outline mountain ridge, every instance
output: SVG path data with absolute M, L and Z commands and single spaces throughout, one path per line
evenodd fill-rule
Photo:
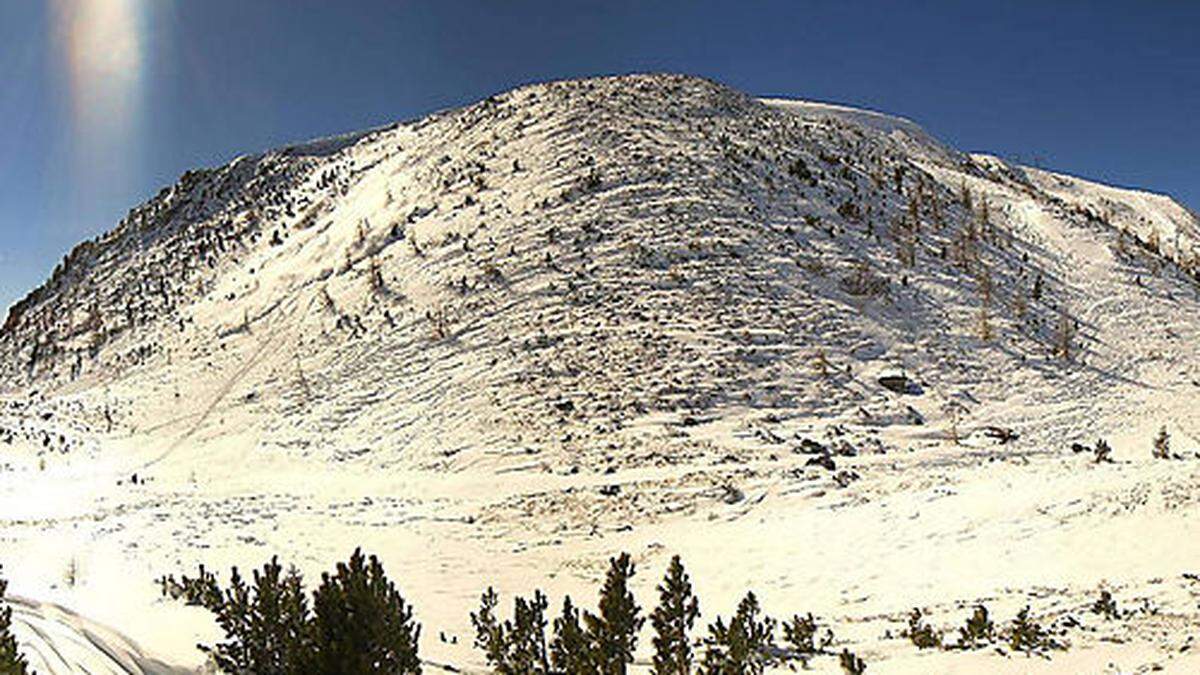
M 889 364 L 935 373 L 900 349 L 881 359 L 850 355 L 883 350 L 901 334 L 977 372 L 968 337 L 977 330 L 1015 339 L 1018 351 L 999 350 L 1000 358 L 1048 360 L 1059 319 L 1055 300 L 1039 301 L 1030 294 L 1056 296 L 1055 271 L 1028 260 L 1039 232 L 1006 213 L 990 217 L 986 209 L 1068 210 L 1067 217 L 1110 228 L 1130 246 L 1153 239 L 1165 258 L 1184 256 L 1198 229 L 1194 221 L 1167 232 L 1180 213 L 1152 217 L 1123 203 L 1141 194 L 1109 189 L 1090 201 L 1062 192 L 1065 178 L 950 149 L 907 120 L 825 104 L 758 101 L 710 81 L 653 74 L 534 85 L 414 121 L 298 144 L 192 173 L 133 211 L 116 229 L 73 250 L 49 281 L 11 310 L 0 339 L 6 381 L 60 382 L 70 390 L 88 386 L 90 371 L 107 378 L 162 368 L 188 348 L 193 357 L 236 349 L 224 371 L 236 374 L 257 352 L 268 319 L 299 341 L 291 362 L 271 365 L 278 396 L 259 397 L 293 402 L 266 413 L 277 427 L 322 378 L 346 400 L 327 413 L 338 421 L 361 394 L 348 392 L 368 360 L 398 348 L 415 361 L 434 351 L 458 362 L 438 380 L 394 364 L 395 375 L 468 397 L 472 431 L 481 437 L 507 425 L 504 443 L 520 445 L 561 425 L 596 424 L 573 448 L 595 442 L 598 428 L 622 427 L 645 415 L 696 415 L 715 407 L 851 410 L 876 396 L 866 375 Z M 643 342 L 601 357 L 588 342 L 614 328 Z M 909 415 L 893 401 L 876 401 L 885 420 Z M 806 330 L 798 311 L 826 317 L 827 328 Z M 834 373 L 852 369 L 848 378 L 812 377 L 814 359 Z M 374 352 L 324 360 L 328 348 Z M 406 413 L 387 417 L 386 426 L 413 427 Z M 491 302 L 522 309 L 522 314 L 492 313 Z M 953 335 L 950 347 L 927 339 L 940 330 Z M 302 344 L 313 329 L 323 333 L 326 345 Z M 947 297 L 922 295 L 920 277 Z M 676 331 L 660 324 L 673 314 L 683 318 Z M 698 371 L 678 359 L 698 357 L 707 365 Z M 525 335 L 519 348 L 501 344 L 512 335 Z M 613 377 L 614 358 L 624 362 L 626 373 Z M 1018 196 L 990 196 L 997 185 Z M 462 415 L 425 408 L 424 416 Z M 440 428 L 408 443 L 425 444 Z

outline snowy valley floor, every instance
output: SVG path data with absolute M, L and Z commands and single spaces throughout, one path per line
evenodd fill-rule
M 121 632 L 160 661 L 191 670 L 204 662 L 194 645 L 218 637 L 206 612 L 160 599 L 153 580 L 165 573 L 257 565 L 276 555 L 299 566 L 311 582 L 358 546 L 381 556 L 424 623 L 423 657 L 470 672 L 484 670 L 480 654 L 473 649 L 468 615 L 489 583 L 507 600 L 542 587 L 556 607 L 565 592 L 580 602 L 592 601 L 608 555 L 628 550 L 638 563 L 637 598 L 648 608 L 671 553 L 681 553 L 701 597 L 704 623 L 730 614 L 744 591 L 755 590 L 769 613 L 780 617 L 811 611 L 832 625 L 839 641 L 866 659 L 871 672 L 1142 672 L 1163 667 L 1169 672 L 1194 672 L 1200 665 L 1193 640 L 1200 629 L 1199 459 L 1152 460 L 1149 434 L 1117 442 L 1113 464 L 1094 464 L 1091 454 L 1015 441 L 1004 445 L 977 432 L 955 447 L 919 426 L 891 430 L 882 446 L 896 449 L 835 458 L 837 471 L 806 465 L 812 455 L 797 452 L 796 438 L 824 438 L 822 431 L 757 412 L 728 427 L 673 427 L 673 433 L 707 435 L 736 450 L 727 459 L 585 476 L 553 471 L 535 456 L 495 456 L 453 473 L 374 471 L 367 465 L 314 463 L 247 452 L 245 438 L 189 447 L 154 465 L 156 439 L 139 437 L 116 443 L 99 463 L 53 457 L 39 470 L 32 448 L 0 475 L 0 521 L 6 569 L 15 595 L 61 606 Z M 1043 624 L 1060 627 L 1071 648 L 1047 660 L 983 650 L 969 653 L 920 651 L 900 635 L 910 608 L 923 607 L 936 626 L 955 632 L 979 601 L 1004 625 L 1026 603 Z M 113 665 L 138 649 L 57 609 L 17 605 L 17 626 L 36 664 L 54 673 L 73 660 L 82 672 L 123 672 Z M 1088 611 L 1102 586 L 1112 591 L 1125 618 L 1109 621 Z M 816 671 L 837 671 L 836 658 L 823 656 L 811 664 Z M 1192 456 L 1187 439 L 1175 440 L 1181 455 Z M 858 430 L 841 438 L 865 448 Z

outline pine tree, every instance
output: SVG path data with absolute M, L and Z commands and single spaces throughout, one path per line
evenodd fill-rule
M 163 596 L 173 599 L 182 599 L 188 606 L 199 606 L 218 614 L 224 602 L 223 596 L 215 574 L 209 571 L 201 563 L 197 577 L 189 577 L 183 574 L 177 580 L 174 575 L 166 575 L 158 580 Z
M 624 675 L 636 649 L 637 635 L 644 621 L 638 616 L 640 609 L 627 585 L 636 571 L 628 553 L 622 553 L 619 557 L 610 559 L 610 568 L 601 591 L 598 616 L 589 614 L 585 617 L 589 635 L 593 645 L 593 659 L 601 675 Z
M 229 672 L 252 672 L 267 675 L 288 675 L 299 672 L 296 668 L 305 660 L 305 641 L 308 612 L 301 576 L 294 568 L 285 572 L 274 557 L 261 571 L 255 571 L 253 587 L 248 586 L 234 567 L 230 587 L 223 594 L 217 590 L 219 600 L 210 601 L 209 609 L 217 614 L 218 623 L 225 633 L 226 640 L 211 650 L 216 665 Z M 215 578 L 207 577 L 215 588 Z
M 990 320 L 992 303 L 992 281 L 990 273 L 986 266 L 981 266 L 977 274 L 980 296 L 980 308 L 978 324 L 980 339 L 986 342 L 992 340 L 993 332 Z
M 650 618 L 656 634 L 653 640 L 655 655 L 653 659 L 653 672 L 657 675 L 686 675 L 690 674 L 693 657 L 688 634 L 700 612 L 697 600 L 680 558 L 677 554 L 672 559 L 663 583 L 658 586 L 660 603 Z
M 252 601 L 249 588 L 239 574 L 238 570 L 235 566 L 231 571 L 230 587 L 224 591 L 222 600 L 216 608 L 209 608 L 217 614 L 217 621 L 226 637 L 225 642 L 219 643 L 212 651 L 213 660 L 221 670 L 228 672 L 249 672 L 256 664 L 251 662 L 246 638 L 249 631 L 248 627 Z
M 347 563 L 339 563 L 335 575 L 324 574 L 321 586 L 313 593 L 313 617 L 310 623 L 309 638 L 311 642 L 310 661 L 304 672 L 316 674 L 365 675 L 382 672 L 397 675 L 419 674 L 421 670 L 418 649 L 420 626 L 413 620 L 413 611 L 387 577 L 379 560 L 373 555 L 367 560 L 357 548 Z
M 7 589 L 7 582 L 0 577 L 0 673 L 7 675 L 25 675 L 29 672 L 27 662 L 18 650 L 18 645 L 15 638 L 11 633 L 12 611 L 3 600 Z
M 1093 604 L 1091 608 L 1092 612 L 1103 616 L 1107 619 L 1116 619 L 1120 618 L 1120 614 L 1117 604 L 1110 591 L 1106 589 L 1101 589 L 1099 596 Z
M 486 657 L 494 672 L 504 675 L 545 675 L 550 673 L 550 653 L 546 640 L 547 621 L 544 614 L 549 602 L 540 590 L 536 591 L 532 600 L 517 597 L 514 602 L 514 619 L 500 622 L 496 614 L 498 598 L 494 590 L 490 588 L 482 595 L 480 612 L 472 613 L 471 619 L 477 633 L 475 645 L 485 651 Z
M 843 649 L 839 657 L 839 663 L 845 675 L 863 675 L 867 668 L 866 663 L 859 657 L 847 649 Z
M 476 632 L 475 647 L 484 650 L 487 662 L 498 672 L 503 673 L 507 671 L 507 659 L 506 638 L 503 625 L 496 616 L 496 609 L 498 605 L 498 597 L 493 588 L 489 587 L 481 597 L 481 606 L 479 611 L 471 614 L 471 620 Z
M 312 595 L 313 611 L 309 610 L 301 575 L 293 568 L 285 571 L 276 558 L 254 573 L 251 585 L 233 567 L 228 587 L 222 590 L 215 577 L 201 568 L 199 578 L 164 577 L 161 581 L 164 593 L 205 607 L 215 614 L 226 640 L 206 650 L 223 672 L 263 675 L 356 675 L 381 672 L 398 675 L 420 674 L 421 669 L 417 651 L 421 627 L 413 619 L 413 612 L 384 573 L 381 563 L 375 556 L 367 558 L 357 549 L 348 563 L 339 564 L 335 575 L 323 574 L 323 584 Z
M 792 619 L 782 625 L 785 640 L 790 646 L 793 654 L 804 660 L 816 654 L 822 653 L 833 643 L 834 637 L 832 630 L 826 628 L 825 633 L 818 638 L 819 627 L 815 617 L 810 613 L 805 616 L 794 615 Z
M 581 624 L 580 611 L 572 605 L 569 595 L 564 600 L 561 616 L 554 620 L 554 637 L 550 649 L 552 663 L 557 672 L 573 675 L 585 675 L 597 672 L 591 658 L 591 647 L 589 639 Z
M 995 629 L 985 605 L 976 605 L 971 618 L 967 620 L 965 626 L 959 629 L 960 634 L 959 643 L 961 647 L 970 649 L 980 645 L 990 644 L 995 638 Z
M 1074 321 L 1065 310 L 1060 309 L 1057 326 L 1054 337 L 1054 347 L 1056 355 L 1067 361 L 1071 361 L 1074 350 L 1074 342 L 1077 331 L 1077 327 Z
M 1154 440 L 1152 454 L 1154 458 L 1161 459 L 1168 459 L 1171 457 L 1170 446 L 1170 436 L 1165 425 L 1160 428 L 1159 433 Z
M 1030 616 L 1030 607 L 1026 606 L 1018 614 L 1011 624 L 1009 644 L 1013 651 L 1023 651 L 1027 654 L 1040 653 L 1050 649 L 1058 649 L 1063 647 L 1058 642 L 1054 640 L 1044 628 Z
M 549 672 L 549 662 L 546 639 L 547 622 L 544 614 L 548 604 L 546 596 L 538 589 L 530 602 L 518 596 L 514 602 L 514 618 L 511 624 L 506 622 L 508 637 L 508 648 L 510 660 L 515 673 L 534 675 L 544 675 Z
M 942 634 L 927 623 L 925 621 L 923 612 L 918 608 L 914 608 L 910 614 L 906 634 L 912 643 L 920 649 L 937 649 L 942 647 Z
M 294 567 L 285 572 L 275 557 L 259 571 L 254 572 L 254 609 L 247 618 L 245 640 L 250 661 L 256 665 L 252 670 L 257 673 L 282 675 L 295 672 L 304 655 L 308 608 L 301 575 Z
M 719 616 L 716 623 L 709 626 L 710 635 L 706 642 L 707 646 L 702 671 L 706 675 L 762 675 L 771 658 L 771 651 L 775 649 L 773 635 L 776 622 L 769 617 L 760 617 L 760 607 L 754 593 L 750 591 L 741 602 L 735 615 L 727 627 Z

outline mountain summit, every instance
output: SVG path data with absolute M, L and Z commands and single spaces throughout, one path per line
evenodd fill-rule
M 891 639 L 915 605 L 947 623 L 974 602 L 1029 603 L 1068 622 L 1102 582 L 1154 600 L 1156 609 L 1094 634 L 1077 632 L 1080 672 L 1116 660 L 1115 645 L 1141 639 L 1148 659 L 1164 653 L 1156 615 L 1200 626 L 1183 568 L 1194 561 L 1200 356 L 1200 221 L 1173 200 L 958 151 L 904 119 L 824 103 L 756 99 L 708 80 L 678 75 L 634 75 L 532 85 L 417 120 L 294 146 L 187 173 L 104 235 L 74 248 L 47 282 L 11 308 L 0 334 L 0 528 L 16 560 L 39 560 L 35 570 L 7 567 L 17 592 L 71 600 L 75 609 L 190 663 L 207 636 L 128 579 L 151 579 L 198 559 L 215 568 L 281 555 L 311 577 L 359 545 L 378 552 L 397 573 L 426 630 L 421 654 L 457 668 L 479 666 L 466 620 L 485 586 L 524 593 L 546 578 L 550 593 L 580 596 L 618 549 L 651 568 L 680 552 L 713 617 L 752 587 L 778 616 L 810 610 L 843 619 L 856 652 L 918 672 L 956 669 L 961 661 L 1024 672 L 1027 660 L 942 652 L 916 661 Z M 17 621 L 49 622 L 39 603 L 24 600 Z M 655 573 L 634 580 L 649 599 Z

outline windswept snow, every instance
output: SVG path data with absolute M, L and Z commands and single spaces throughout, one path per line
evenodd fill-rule
M 98 639 L 107 650 L 136 641 L 179 668 L 203 664 L 194 643 L 216 637 L 204 613 L 156 599 L 152 579 L 167 572 L 260 565 L 276 553 L 314 579 L 359 545 L 380 555 L 425 624 L 423 655 L 436 663 L 480 670 L 467 616 L 485 587 L 590 602 L 607 556 L 629 550 L 640 566 L 635 589 L 646 606 L 671 554 L 683 554 L 710 621 L 752 588 L 775 615 L 812 611 L 832 621 L 840 640 L 878 672 L 1041 672 L 1197 668 L 1189 640 L 1200 626 L 1199 533 L 1200 361 L 1197 218 L 1167 197 L 1109 187 L 952 149 L 907 120 L 826 104 L 756 99 L 696 77 L 645 75 L 533 85 L 426 118 L 271 152 L 186 175 L 97 240 L 78 246 L 48 281 L 12 310 L 0 335 L 0 561 L 18 594 L 67 607 L 130 636 Z M 1023 605 L 1063 629 L 1074 648 L 1050 661 L 974 653 L 919 653 L 898 635 L 913 605 L 947 628 L 961 624 L 973 602 L 987 602 L 1004 622 Z M 1133 613 L 1109 624 L 1085 611 L 1102 583 Z M 60 621 L 47 644 L 86 651 L 96 631 Z M 1167 427 L 1180 460 L 1151 460 L 1150 438 Z M 1114 464 L 1071 449 L 1103 437 L 1114 445 Z M 22 604 L 18 619 L 36 627 L 55 617 Z M 880 376 L 900 371 L 911 381 L 897 391 L 880 385 Z
M 36 673 L 63 673 L 95 675 L 179 675 L 194 671 L 170 666 L 142 654 L 140 648 L 116 631 L 96 624 L 61 606 L 32 602 L 19 598 L 7 598 L 14 609 L 15 635 L 31 669 Z
M 956 151 L 930 136 L 917 124 L 905 118 L 869 110 L 828 103 L 781 99 L 763 99 L 764 104 L 801 117 L 819 120 L 823 118 L 841 120 L 865 132 L 885 137 L 890 141 L 916 153 L 933 155 L 944 161 L 953 161 L 959 155 Z

